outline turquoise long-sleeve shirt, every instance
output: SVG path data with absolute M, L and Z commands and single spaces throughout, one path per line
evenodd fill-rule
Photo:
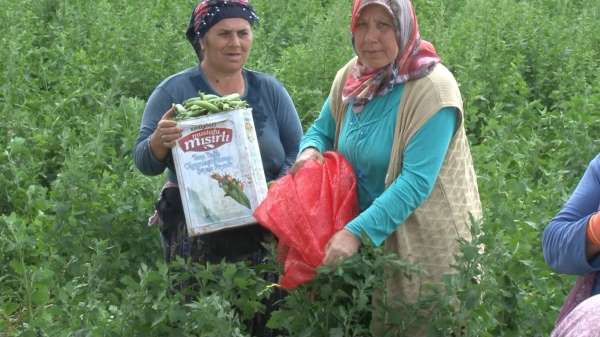
M 352 165 L 357 179 L 360 214 L 344 227 L 358 237 L 365 233 L 375 245 L 379 245 L 405 221 L 411 213 L 425 201 L 431 192 L 440 170 L 456 127 L 457 111 L 455 107 L 445 107 L 435 114 L 416 132 L 407 145 L 403 154 L 403 166 L 400 174 L 386 190 L 384 181 L 387 173 L 398 109 L 405 85 L 396 85 L 387 95 L 374 97 L 359 114 L 354 113 L 349 106 L 344 117 L 338 143 L 338 149 Z M 303 138 L 300 145 L 301 151 L 311 146 L 322 152 L 333 149 L 333 140 L 335 136 L 335 122 L 332 116 L 328 101 L 325 102 L 319 116 Z

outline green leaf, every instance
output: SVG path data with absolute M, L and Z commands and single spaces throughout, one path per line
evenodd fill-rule
M 49 290 L 49 289 L 46 285 L 42 284 L 37 286 L 31 295 L 32 301 L 34 304 L 38 305 L 42 305 L 47 303 L 50 297 Z
M 343 329 L 339 328 L 334 328 L 329 330 L 329 336 L 332 337 L 345 337 Z
M 22 276 L 25 271 L 25 269 L 23 265 L 20 261 L 15 260 L 11 260 L 9 263 L 9 265 L 14 272 Z
M 9 303 L 4 303 L 0 306 L 0 310 L 6 315 L 11 315 L 17 310 L 19 306 L 18 305 L 14 303 L 8 302 Z

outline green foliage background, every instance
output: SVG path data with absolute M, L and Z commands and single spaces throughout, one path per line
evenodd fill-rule
M 204 286 L 187 305 L 180 304 L 184 295 L 168 289 L 182 281 L 162 264 L 157 231 L 145 225 L 163 178 L 142 176 L 132 165 L 131 154 L 145 100 L 161 79 L 195 63 L 194 53 L 183 36 L 194 1 L 168 1 L 0 0 L 0 113 L 0 336 L 247 336 L 243 323 L 255 311 L 264 309 L 260 301 L 273 290 L 256 275 L 262 273 L 242 265 L 179 266 Z M 437 319 L 428 323 L 433 336 L 547 336 L 562 300 L 574 279 L 552 273 L 542 259 L 540 239 L 544 227 L 569 195 L 589 161 L 599 152 L 600 112 L 600 4 L 595 1 L 569 0 L 414 0 L 423 37 L 431 41 L 460 83 L 485 216 L 481 226 L 474 226 L 475 241 L 463 245 L 456 276 L 448 279 L 446 293 L 425 300 L 435 304 Z M 253 1 L 263 21 L 257 28 L 249 67 L 273 74 L 288 88 L 306 127 L 317 116 L 336 70 L 352 56 L 348 27 L 350 0 Z M 380 286 L 382 266 L 391 264 L 409 271 L 411 267 L 383 256 L 378 249 L 370 248 L 336 270 L 323 272 L 317 281 L 290 294 L 269 324 L 292 336 L 368 336 L 369 295 Z M 400 328 L 411 323 L 417 309 L 406 307 L 393 317 Z M 479 243 L 487 247 L 484 255 L 476 254 Z

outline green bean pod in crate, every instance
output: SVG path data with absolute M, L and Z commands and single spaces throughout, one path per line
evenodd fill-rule
M 239 94 L 236 93 L 224 96 L 220 96 L 199 92 L 199 96 L 190 98 L 186 100 L 181 104 L 174 104 L 176 111 L 175 120 L 179 121 L 191 118 L 194 118 L 207 115 L 214 113 L 239 109 L 249 108 L 249 106 L 246 101 L 242 100 Z

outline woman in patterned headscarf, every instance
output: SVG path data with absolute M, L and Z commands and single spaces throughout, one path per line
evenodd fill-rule
M 252 226 L 241 229 L 216 233 L 209 238 L 201 236 L 194 239 L 176 238 L 184 221 L 179 200 L 164 200 L 166 195 L 177 197 L 179 193 L 169 188 L 176 188 L 177 180 L 170 150 L 181 135 L 181 131 L 171 118 L 173 103 L 180 103 L 191 97 L 198 96 L 198 91 L 221 96 L 237 93 L 251 106 L 266 178 L 270 181 L 284 174 L 294 161 L 302 131 L 298 115 L 286 89 L 271 76 L 244 68 L 252 45 L 253 37 L 252 27 L 259 19 L 247 0 L 204 0 L 194 8 L 186 35 L 198 56 L 199 64 L 173 75 L 162 81 L 150 96 L 143 115 L 139 136 L 134 151 L 135 163 L 143 174 L 156 175 L 168 171 L 168 188 L 163 190 L 163 202 L 158 202 L 159 214 L 153 220 L 162 222 L 166 261 L 171 261 L 175 256 L 192 257 L 196 260 L 219 261 L 223 258 L 234 261 L 253 255 L 261 249 L 260 242 L 265 233 L 259 226 Z M 160 214 L 161 206 L 165 211 Z
M 357 56 L 339 70 L 319 116 L 302 140 L 295 170 L 306 160 L 322 161 L 322 152 L 337 149 L 351 162 L 357 176 L 360 214 L 332 237 L 327 246 L 324 263 L 330 263 L 357 252 L 363 237 L 378 246 L 384 244 L 386 251 L 394 252 L 422 268 L 426 273 L 411 278 L 391 273 L 386 283 L 390 296 L 383 299 L 391 306 L 398 301 L 412 303 L 430 285 L 438 284 L 443 274 L 451 272 L 459 239 L 470 239 L 470 215 L 479 218 L 481 210 L 477 184 L 463 122 L 463 106 L 458 86 L 452 74 L 442 64 L 432 44 L 421 39 L 413 6 L 409 0 L 354 0 L 351 23 L 352 43 Z M 417 327 L 410 327 L 404 333 L 385 323 L 385 317 L 375 315 L 378 336 L 387 333 L 417 336 L 425 333 Z
M 252 26 L 258 21 L 258 17 L 247 0 L 203 0 L 194 8 L 186 35 L 198 56 L 199 64 L 168 77 L 158 85 L 149 98 L 143 115 L 139 134 L 134 151 L 134 163 L 143 174 L 156 175 L 168 171 L 167 182 L 162 191 L 155 213 L 150 222 L 159 225 L 166 261 L 170 262 L 178 256 L 200 262 L 219 262 L 224 259 L 229 262 L 245 260 L 255 265 L 261 263 L 267 254 L 261 243 L 270 238 L 270 233 L 258 225 L 254 225 L 188 238 L 171 150 L 182 131 L 171 118 L 173 113 L 172 105 L 198 95 L 198 91 L 221 96 L 237 93 L 251 106 L 265 175 L 268 182 L 283 175 L 295 160 L 302 131 L 300 121 L 291 99 L 285 88 L 274 77 L 244 68 L 253 42 Z M 264 328 L 264 320 L 256 325 Z M 259 330 L 254 329 L 254 333 L 264 335 Z

